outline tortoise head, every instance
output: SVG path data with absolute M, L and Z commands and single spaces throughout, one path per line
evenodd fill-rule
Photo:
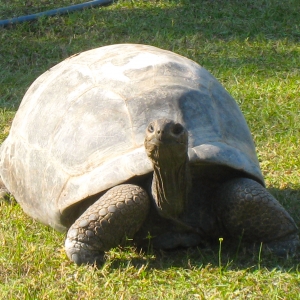
M 145 143 L 144 143 L 147 154 L 153 164 L 154 172 L 152 186 L 152 194 L 157 208 L 160 215 L 166 218 L 175 218 L 183 212 L 187 198 L 189 170 L 188 169 L 188 132 L 181 124 L 168 119 L 157 119 L 149 124 L 146 130 Z
M 166 119 L 159 119 L 154 121 L 149 124 L 146 130 L 145 144 L 145 148 L 148 156 L 151 160 L 154 165 L 160 161 L 164 162 L 169 159 L 168 154 L 172 156 L 172 158 L 176 159 L 176 162 L 182 158 L 186 158 L 185 157 L 187 153 L 188 141 L 188 132 L 180 123 L 176 123 L 172 120 Z

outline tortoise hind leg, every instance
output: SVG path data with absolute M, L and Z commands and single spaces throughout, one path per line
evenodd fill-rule
M 244 178 L 238 178 L 227 182 L 218 190 L 218 194 L 216 198 L 216 206 L 218 217 L 229 234 L 233 237 L 242 237 L 243 240 L 262 243 L 270 250 L 274 253 L 280 256 L 285 256 L 289 254 L 294 254 L 299 243 L 299 239 L 297 233 L 297 227 L 293 219 L 275 198 L 262 186 L 258 183 L 250 179 Z
M 149 201 L 147 193 L 139 186 L 128 184 L 124 184 L 115 187 L 109 190 L 83 213 L 69 229 L 65 243 L 65 249 L 69 258 L 77 264 L 98 264 L 103 262 L 104 252 L 116 246 L 124 244 L 127 238 L 131 239 L 141 226 L 146 218 L 149 208 Z

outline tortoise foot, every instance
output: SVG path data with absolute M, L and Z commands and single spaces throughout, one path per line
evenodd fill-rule
M 91 265 L 95 264 L 97 265 L 101 265 L 104 261 L 104 252 L 85 243 L 77 241 L 76 239 L 67 238 L 65 242 L 65 248 L 68 256 L 70 260 L 74 262 L 78 265 L 86 264 Z
M 216 208 L 218 216 L 226 232 L 232 237 L 244 241 L 256 243 L 263 243 L 276 254 L 280 256 L 295 252 L 299 241 L 297 234 L 297 227 L 293 219 L 277 200 L 262 186 L 258 183 L 250 179 L 244 178 L 239 178 L 226 182 L 218 191 L 216 198 Z
M 294 256 L 297 252 L 297 250 L 300 244 L 299 242 L 299 238 L 297 234 L 294 234 L 289 237 L 282 240 L 274 241 L 266 243 L 264 246 L 265 249 L 278 256 L 278 257 L 287 258 L 290 256 Z
M 127 239 L 132 239 L 134 235 L 139 229 L 143 223 L 147 215 L 149 208 L 149 201 L 147 193 L 139 186 L 129 184 L 125 184 L 114 187 L 107 192 L 84 212 L 69 229 L 65 244 L 65 249 L 69 259 L 73 261 L 77 264 L 98 264 L 103 262 L 104 252 L 119 245 L 124 245 Z

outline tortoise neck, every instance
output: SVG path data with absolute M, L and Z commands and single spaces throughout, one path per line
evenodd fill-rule
M 152 194 L 158 211 L 161 216 L 165 218 L 172 219 L 178 217 L 184 210 L 186 205 L 189 189 L 190 177 L 190 173 L 187 154 L 183 161 L 178 161 L 178 157 L 173 158 L 169 152 L 168 155 L 164 155 L 164 158 L 157 161 L 153 164 L 154 169 L 152 185 Z

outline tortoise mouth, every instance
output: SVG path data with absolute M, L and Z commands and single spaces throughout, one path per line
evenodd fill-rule
M 163 148 L 170 147 L 174 146 L 175 147 L 178 145 L 184 145 L 186 144 L 185 141 L 167 138 L 162 139 L 160 138 L 153 137 L 151 140 L 147 140 L 148 145 L 152 145 L 154 147 L 161 147 Z
M 187 154 L 187 149 L 186 144 L 172 141 L 163 142 L 158 140 L 154 140 L 147 142 L 145 147 L 147 154 L 151 161 L 153 165 L 160 165 L 160 169 L 167 169 L 173 166 L 174 167 L 181 164 L 186 160 Z

